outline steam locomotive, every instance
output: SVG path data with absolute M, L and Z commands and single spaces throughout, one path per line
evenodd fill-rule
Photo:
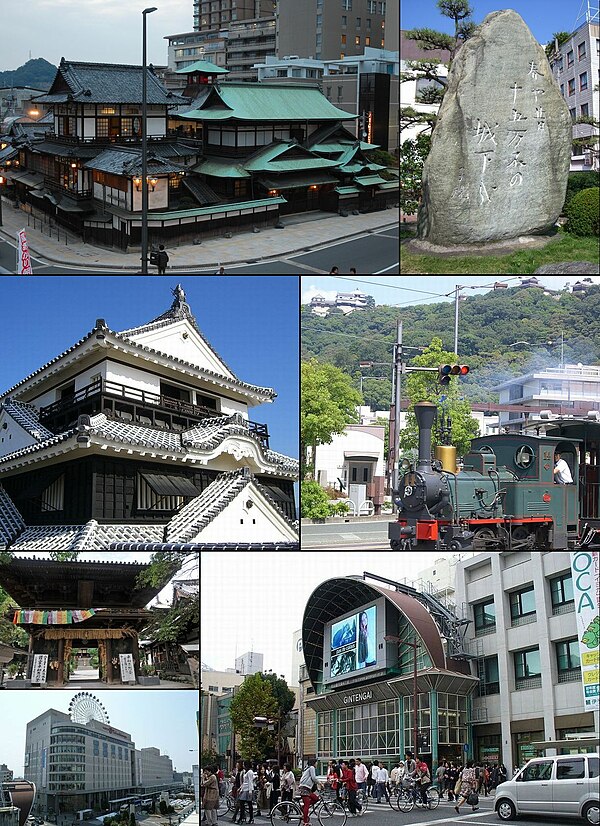
M 600 423 L 572 419 L 554 422 L 544 435 L 513 433 L 476 438 L 471 441 L 471 450 L 464 458 L 464 468 L 460 471 L 431 458 L 431 433 L 437 410 L 436 404 L 422 402 L 414 406 L 420 435 L 417 467 L 407 467 L 393 496 L 398 509 L 397 521 L 390 523 L 388 534 L 392 550 L 430 549 L 483 550 L 600 548 Z M 554 452 L 560 453 L 571 469 L 574 484 L 560 485 L 554 482 Z

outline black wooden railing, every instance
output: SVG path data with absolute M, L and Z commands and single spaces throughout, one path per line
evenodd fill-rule
M 44 423 L 56 416 L 75 409 L 89 400 L 101 395 L 126 401 L 142 407 L 151 407 L 160 408 L 169 412 L 193 417 L 199 420 L 222 417 L 222 414 L 206 406 L 193 404 L 189 402 L 149 391 L 125 385 L 105 379 L 101 379 L 83 387 L 49 405 L 40 408 L 40 422 Z M 248 421 L 249 431 L 257 436 L 265 448 L 269 448 L 269 436 L 267 424 Z

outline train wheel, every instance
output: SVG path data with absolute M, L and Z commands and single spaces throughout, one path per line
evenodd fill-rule
M 498 539 L 495 531 L 491 528 L 481 528 L 474 533 L 472 544 L 473 550 L 486 550 L 493 549 L 497 544 Z

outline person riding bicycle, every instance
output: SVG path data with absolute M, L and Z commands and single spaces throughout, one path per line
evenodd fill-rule
M 416 768 L 416 781 L 417 785 L 420 790 L 421 801 L 424 807 L 428 804 L 427 790 L 431 785 L 431 778 L 428 765 L 423 761 L 417 761 Z
M 302 798 L 303 804 L 303 826 L 309 826 L 309 811 L 310 805 L 318 801 L 320 797 L 313 792 L 313 787 L 317 787 L 317 779 L 316 772 L 314 767 L 316 763 L 316 758 L 309 758 L 307 767 L 302 774 L 299 785 L 299 792 Z
M 401 779 L 402 786 L 407 789 L 412 789 L 412 794 L 415 801 L 417 796 L 416 791 L 416 787 L 411 784 L 415 780 L 416 766 L 416 762 L 411 751 L 406 751 L 405 756 L 404 773 Z

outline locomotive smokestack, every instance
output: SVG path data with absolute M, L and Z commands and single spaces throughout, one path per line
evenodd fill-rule
M 431 436 L 432 428 L 437 412 L 437 406 L 429 402 L 422 402 L 415 404 L 414 409 L 419 431 L 419 455 L 418 459 L 417 470 L 431 470 Z

